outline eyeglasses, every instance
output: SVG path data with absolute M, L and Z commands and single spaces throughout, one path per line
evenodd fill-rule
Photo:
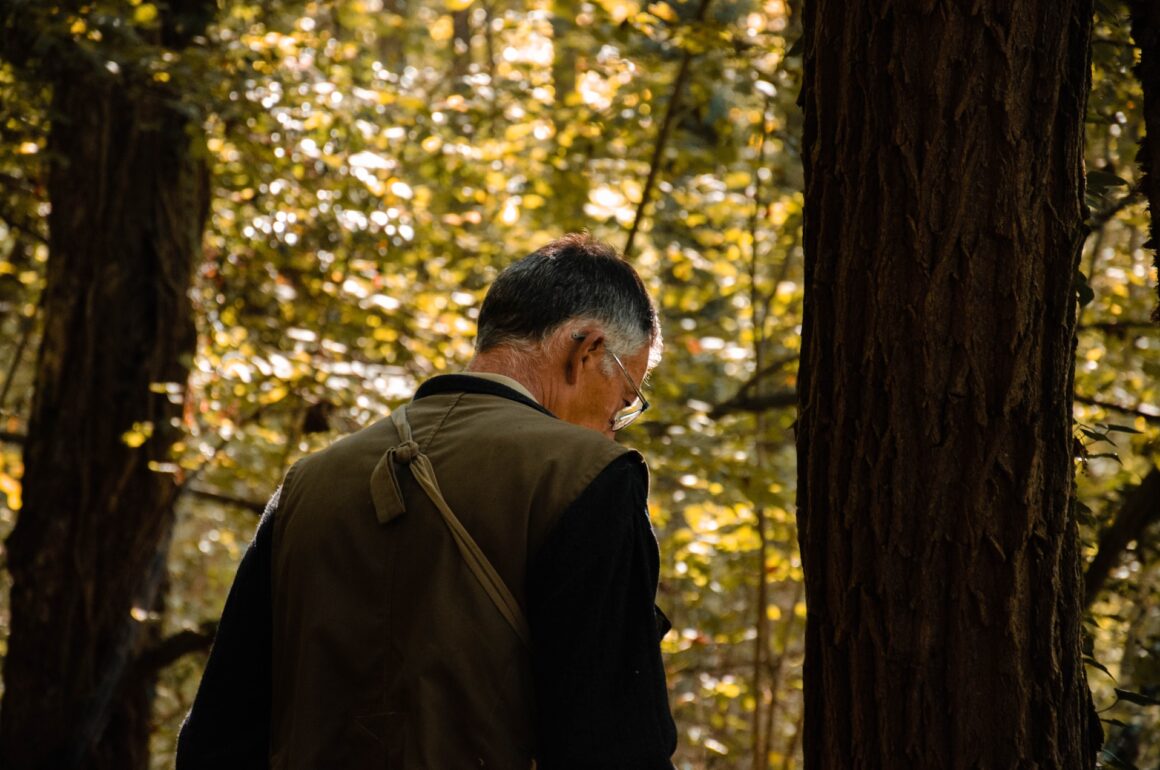
M 617 412 L 613 417 L 611 423 L 611 431 L 618 431 L 626 427 L 638 418 L 650 406 L 616 354 L 609 350 L 611 356 L 632 388 L 636 398 L 632 403 Z

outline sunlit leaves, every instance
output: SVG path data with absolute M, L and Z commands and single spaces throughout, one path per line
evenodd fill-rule
M 482 292 L 499 269 L 561 231 L 586 228 L 620 246 L 637 215 L 659 128 L 682 57 L 695 53 L 684 100 L 657 168 L 652 208 L 642 222 L 634 261 L 660 302 L 667 354 L 645 388 L 656 407 L 622 437 L 645 452 L 652 468 L 650 513 L 663 554 L 660 604 L 676 627 L 664 641 L 681 738 L 678 762 L 692 768 L 748 766 L 755 622 L 769 620 L 766 681 L 773 689 L 771 755 L 777 767 L 792 761 L 801 718 L 802 574 L 794 523 L 793 408 L 715 413 L 722 403 L 791 392 L 796 387 L 802 291 L 799 59 L 790 52 L 799 27 L 783 0 L 712 3 L 704 23 L 693 24 L 699 2 L 542 1 L 519 7 L 463 1 L 227 2 L 206 42 L 178 54 L 150 43 L 162 3 L 89 3 L 81 13 L 50 16 L 52 28 L 82 43 L 99 64 L 182 86 L 175 95 L 206 116 L 204 152 L 212 168 L 213 202 L 193 297 L 201 340 L 189 384 L 154 384 L 184 404 L 184 437 L 166 468 L 188 483 L 171 557 L 170 628 L 195 626 L 216 616 L 260 505 L 295 458 L 379 417 L 409 397 L 418 380 L 466 364 Z M 1143 244 L 1144 209 L 1128 204 L 1090 238 L 1082 266 L 1094 292 L 1079 321 L 1076 386 L 1081 395 L 1145 412 L 1160 402 L 1160 342 L 1144 326 L 1155 282 Z M 0 64 L 0 180 L 0 377 L 35 313 L 45 265 L 43 182 L 48 95 Z M 1088 167 L 1109 184 L 1089 190 L 1096 215 L 1132 190 L 1140 105 L 1122 25 L 1102 19 L 1094 52 Z M 1119 677 L 1149 672 L 1140 651 L 1160 637 L 1156 596 L 1136 587 L 1156 578 L 1156 554 L 1138 542 L 1094 613 L 1096 657 Z M 1075 414 L 1085 425 L 1120 424 L 1140 433 L 1100 430 L 1116 444 L 1092 446 L 1078 482 L 1080 497 L 1103 523 L 1115 516 L 1118 487 L 1136 481 L 1160 451 L 1157 422 L 1086 403 Z M 164 766 L 200 664 L 188 658 L 169 670 L 161 687 L 158 766 Z M 19 506 L 19 451 L 7 443 L 0 449 L 0 531 Z M 23 431 L 34 355 L 21 358 L 0 427 Z M 767 607 L 756 607 L 756 577 L 763 572 L 769 589 Z M 147 440 L 145 426 L 127 426 L 126 442 Z M 1100 684 L 1096 699 L 1107 706 L 1115 694 Z M 197 496 L 214 492 L 247 506 Z M 768 546 L 763 564 L 757 554 L 763 533 Z

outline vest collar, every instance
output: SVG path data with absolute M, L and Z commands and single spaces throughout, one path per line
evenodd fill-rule
M 464 374 L 447 374 L 434 377 L 424 382 L 415 393 L 414 401 L 425 397 L 450 393 L 468 393 L 490 395 L 509 399 L 533 408 L 549 416 L 556 417 L 553 413 L 540 404 L 515 390 L 496 381 Z

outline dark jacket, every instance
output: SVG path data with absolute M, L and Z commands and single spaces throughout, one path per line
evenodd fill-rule
M 479 579 L 467 566 L 444 521 L 410 473 L 396 464 L 389 476 L 380 472 L 386 454 L 402 442 L 389 420 L 339 442 L 297 464 L 287 476 L 269 519 L 270 693 L 267 736 L 271 768 L 392 768 L 667 767 L 675 741 L 659 659 L 658 617 L 652 603 L 656 588 L 655 544 L 643 509 L 647 478 L 638 455 L 588 430 L 555 419 L 543 407 L 492 381 L 453 375 L 432 379 L 406 409 L 418 448 L 429 458 L 449 506 L 498 573 L 524 611 L 531 629 L 530 650 L 481 587 Z M 215 741 L 212 688 L 227 686 L 219 672 L 204 698 L 201 691 L 182 736 L 178 767 L 212 766 L 194 758 Z M 202 687 L 205 692 L 231 618 L 229 605 Z M 399 495 L 404 505 L 386 514 L 384 496 Z

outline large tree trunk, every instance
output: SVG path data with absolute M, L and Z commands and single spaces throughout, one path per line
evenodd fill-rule
M 166 465 L 180 429 L 181 398 L 196 340 L 188 293 L 207 212 L 208 182 L 204 163 L 194 151 L 198 125 L 176 99 L 137 71 L 115 76 L 81 57 L 72 66 L 54 65 L 48 196 L 52 204 L 43 329 L 25 457 L 24 506 L 7 546 L 11 576 L 11 633 L 4 665 L 4 696 L 0 718 L 0 764 L 7 769 L 92 767 L 147 768 L 152 672 L 140 665 L 163 575 L 177 483 Z M 168 4 L 180 38 L 197 34 L 198 1 Z
M 1084 234 L 1082 154 L 1092 5 L 1090 0 L 982 0 L 976 4 L 812 1 L 804 7 L 805 223 L 806 294 L 799 387 L 799 525 L 808 600 L 804 750 L 807 768 L 905 767 L 938 768 L 1091 768 L 1097 750 L 1080 650 L 1082 597 L 1076 527 L 1070 504 L 1073 480 L 1071 409 L 1075 274 Z

